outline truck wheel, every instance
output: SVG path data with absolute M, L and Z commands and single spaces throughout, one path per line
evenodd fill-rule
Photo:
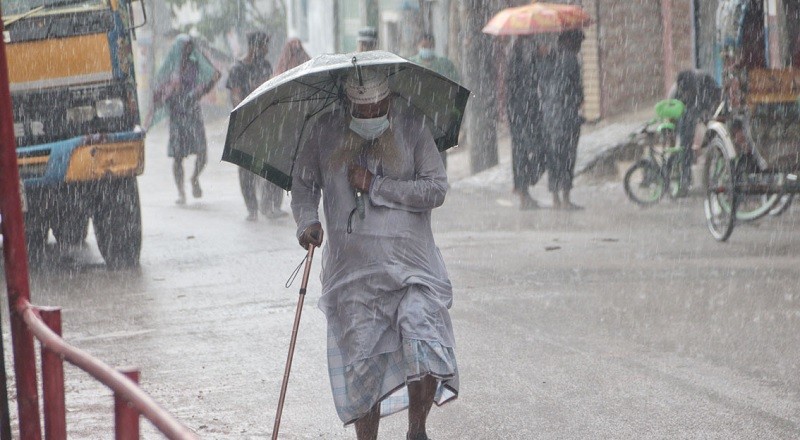
M 42 219 L 26 213 L 25 218 L 25 236 L 28 255 L 30 263 L 42 262 L 46 249 L 46 244 L 48 239 L 49 227 L 47 223 Z
M 99 249 L 106 262 L 107 267 L 111 269 L 118 269 L 138 267 L 142 236 L 140 202 L 137 183 L 135 177 L 108 181 L 106 185 L 101 185 L 97 195 L 93 223 L 96 234 Z
M 71 213 L 63 216 L 54 222 L 52 229 L 54 235 L 58 243 L 65 245 L 72 246 L 77 245 L 84 242 L 88 234 L 88 228 L 89 216 L 82 213 Z

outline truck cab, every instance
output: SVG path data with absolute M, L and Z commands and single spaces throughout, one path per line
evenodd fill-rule
M 23 180 L 27 200 L 26 237 L 31 258 L 43 256 L 50 231 L 60 245 L 75 245 L 86 240 L 90 218 L 95 232 L 99 249 L 109 268 L 138 266 L 142 239 L 140 205 L 136 178 L 144 171 L 144 132 L 141 128 L 133 64 L 132 41 L 134 29 L 132 2 L 144 9 L 139 0 L 0 0 L 2 6 L 14 119 L 14 127 L 20 176 Z

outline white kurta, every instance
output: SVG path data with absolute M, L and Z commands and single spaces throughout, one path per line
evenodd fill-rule
M 390 135 L 394 146 L 381 154 L 367 154 L 364 159 L 368 168 L 375 176 L 368 194 L 364 219 L 352 215 L 352 232 L 348 234 L 348 219 L 356 205 L 354 191 L 347 179 L 347 168 L 357 158 L 345 147 L 355 136 L 349 129 L 349 116 L 340 110 L 323 117 L 312 130 L 298 157 L 293 174 L 292 209 L 298 225 L 298 236 L 310 225 L 319 222 L 318 205 L 323 193 L 326 243 L 323 247 L 322 294 L 319 305 L 328 319 L 329 369 L 337 411 L 344 422 L 349 423 L 364 415 L 379 401 L 383 416 L 407 407 L 405 383 L 430 373 L 441 381 L 436 402 L 441 404 L 457 396 L 458 376 L 453 349 L 454 339 L 448 310 L 452 303 L 452 288 L 441 256 L 434 242 L 431 226 L 431 210 L 443 204 L 448 185 L 442 160 L 422 116 L 397 98 L 390 109 Z

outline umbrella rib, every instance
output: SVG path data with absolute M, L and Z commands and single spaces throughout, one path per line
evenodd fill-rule
M 294 81 L 298 82 L 297 83 L 310 88 L 316 89 L 316 92 L 322 92 L 330 95 L 335 93 L 320 86 L 322 84 L 328 83 L 330 81 L 327 79 L 318 81 L 320 82 L 315 84 L 309 83 L 305 83 L 299 79 L 298 79 Z
M 305 83 L 299 80 L 295 80 L 295 82 L 301 85 L 314 89 L 313 93 L 305 97 L 298 99 L 290 99 L 285 101 L 279 100 L 274 103 L 277 104 L 303 102 L 315 100 L 327 99 L 330 96 L 335 96 L 335 93 L 331 91 L 319 86 L 319 84 L 323 84 L 327 82 L 327 80 L 321 81 L 317 84 L 313 84 Z M 324 97 L 314 97 L 320 94 L 324 94 Z
M 323 84 L 329 81 L 327 80 L 320 80 L 318 84 L 313 84 L 307 84 L 299 80 L 294 80 L 298 83 L 304 86 L 309 87 L 316 90 L 309 96 L 302 99 L 292 99 L 285 101 L 277 101 L 265 108 L 248 123 L 236 138 L 235 142 L 238 141 L 254 122 L 265 112 L 275 105 L 279 104 L 303 102 L 318 100 L 329 99 L 332 97 L 336 97 L 336 94 L 319 86 L 319 84 Z M 330 102 L 325 102 L 319 111 L 320 111 L 330 105 Z M 318 94 L 322 92 L 325 96 L 317 98 L 313 96 Z
M 323 96 L 317 97 L 313 95 L 303 98 L 295 99 L 291 99 L 275 101 L 272 105 L 283 104 L 287 104 L 305 102 L 325 100 L 330 99 L 330 96 Z

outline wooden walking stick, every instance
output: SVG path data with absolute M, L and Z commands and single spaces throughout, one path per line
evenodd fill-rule
M 295 346 L 299 327 L 300 319 L 310 272 L 315 247 L 313 244 L 309 244 L 306 258 L 304 271 L 300 289 L 298 302 L 295 316 L 283 380 L 272 435 L 272 440 L 277 440 L 284 403 Z

